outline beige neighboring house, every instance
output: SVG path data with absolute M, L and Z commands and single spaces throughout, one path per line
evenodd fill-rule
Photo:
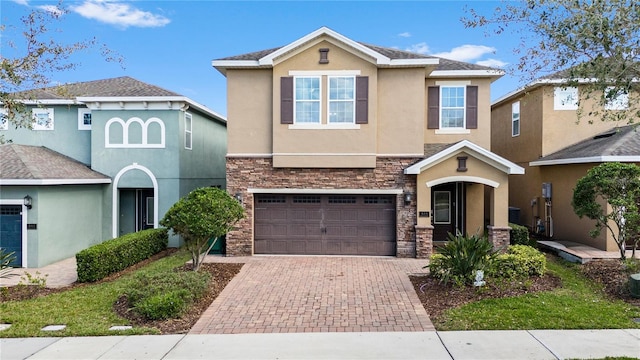
M 425 258 L 430 255 L 435 242 L 446 241 L 448 232 L 476 233 L 486 231 L 493 242 L 499 245 L 509 241 L 508 212 L 508 175 L 524 173 L 522 168 L 490 151 L 490 84 L 503 74 L 497 69 L 360 43 L 324 27 L 282 47 L 214 60 L 212 65 L 227 78 L 228 112 L 227 190 L 242 202 L 248 216 L 226 237 L 226 254 L 233 256 L 260 254 L 303 254 L 376 255 Z
M 585 109 L 591 109 L 592 104 L 580 92 L 580 87 L 565 87 L 564 71 L 541 79 L 508 94 L 493 102 L 491 109 L 492 124 L 491 147 L 494 152 L 507 158 L 525 169 L 525 176 L 511 177 L 510 186 L 510 205 L 520 211 L 519 223 L 554 239 L 582 243 L 605 251 L 618 251 L 617 245 L 607 232 L 603 231 L 599 237 L 592 238 L 589 233 L 594 227 L 594 222 L 586 218 L 580 219 L 574 212 L 571 204 L 574 188 L 578 179 L 584 177 L 589 169 L 605 162 L 624 162 L 640 164 L 640 131 L 625 123 L 606 122 L 586 116 L 578 119 L 578 98 L 584 101 Z M 610 102 L 605 111 L 618 111 L 628 106 L 628 95 L 624 94 Z

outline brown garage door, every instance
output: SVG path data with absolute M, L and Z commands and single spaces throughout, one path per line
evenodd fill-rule
M 373 255 L 394 256 L 396 251 L 396 221 L 395 196 L 329 195 L 256 195 L 255 200 L 254 238 L 256 254 L 306 254 L 329 255 Z

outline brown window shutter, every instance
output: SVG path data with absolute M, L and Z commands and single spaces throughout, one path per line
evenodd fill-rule
M 439 117 L 440 113 L 439 104 L 439 86 L 429 86 L 428 89 L 427 119 L 427 129 L 439 129 Z
M 466 86 L 466 129 L 477 129 L 478 125 L 478 86 Z
M 356 76 L 356 97 L 355 120 L 355 124 L 368 124 L 368 77 L 366 76 Z
M 281 124 L 294 124 L 293 103 L 293 77 L 281 77 L 281 110 Z

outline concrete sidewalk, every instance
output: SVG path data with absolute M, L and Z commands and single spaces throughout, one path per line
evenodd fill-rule
M 349 359 L 510 359 L 600 359 L 609 356 L 640 358 L 640 329 L 621 330 L 557 330 L 414 332 L 318 333 L 262 334 L 123 336 L 60 338 L 14 338 L 0 339 L 0 360 L 25 359 Z

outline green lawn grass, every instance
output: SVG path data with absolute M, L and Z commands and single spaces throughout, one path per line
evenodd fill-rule
M 580 274 L 576 264 L 571 264 L 561 260 L 548 261 L 548 271 L 562 278 L 563 287 L 551 291 L 535 293 L 509 298 L 484 300 L 472 303 L 444 312 L 435 325 L 438 330 L 473 330 L 524 329 L 602 329 L 625 328 L 640 328 L 640 324 L 634 322 L 632 318 L 640 318 L 640 308 L 632 306 L 621 301 L 606 298 L 598 285 L 594 284 Z
M 158 334 L 157 330 L 149 328 L 134 328 L 130 330 L 120 331 L 113 331 L 107 330 L 113 325 L 128 325 L 128 321 L 116 315 L 112 309 L 113 304 L 123 292 L 124 287 L 131 278 L 130 274 L 114 281 L 97 284 L 90 284 L 47 296 L 19 302 L 13 301 L 5 302 L 0 304 L 0 323 L 12 324 L 10 328 L 0 332 L 0 337 L 76 336 L 119 335 L 146 334 Z M 185 252 L 179 252 L 171 256 L 163 258 L 148 265 L 137 271 L 159 272 L 174 268 L 183 264 L 191 257 Z M 67 329 L 57 332 L 45 332 L 40 330 L 43 326 L 65 324 Z

